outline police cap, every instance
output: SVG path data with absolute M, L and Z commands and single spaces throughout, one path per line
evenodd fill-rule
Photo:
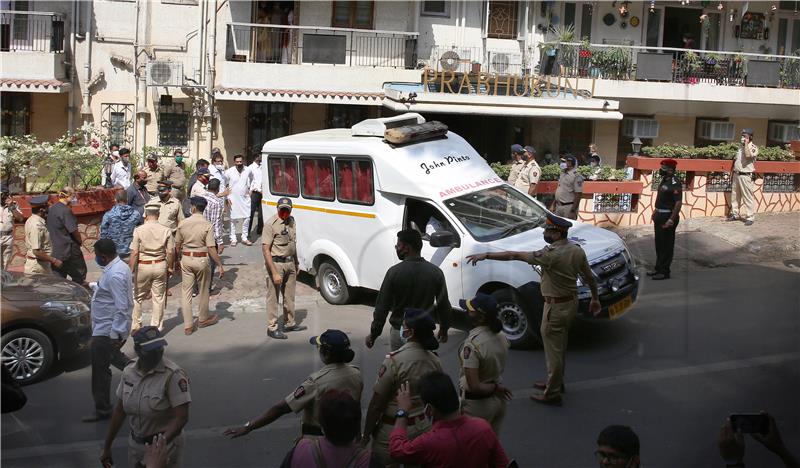
M 350 341 L 347 335 L 340 330 L 334 329 L 329 329 L 320 335 L 312 337 L 309 341 L 312 344 L 320 346 L 321 345 L 325 345 L 330 347 L 335 350 L 342 351 L 350 348 Z
M 197 174 L 198 176 L 211 174 L 207 167 L 197 168 Z
M 496 315 L 498 305 L 496 300 L 493 296 L 483 293 L 478 293 L 474 298 L 465 300 L 461 298 L 460 305 L 461 309 L 469 311 L 480 312 L 485 314 Z
M 285 197 L 281 197 L 277 202 L 277 208 L 280 209 L 292 209 L 292 202 L 289 198 Z
M 524 152 L 524 148 L 521 145 L 517 144 L 513 144 L 512 146 L 511 144 L 511 149 L 512 153 L 522 153 Z
M 431 314 L 424 309 L 412 308 L 405 308 L 403 321 L 404 320 L 410 329 L 418 330 L 427 329 L 431 330 L 435 329 L 435 321 Z
M 143 327 L 133 334 L 133 338 L 135 346 L 139 346 L 142 351 L 150 351 L 167 346 L 167 342 L 156 326 L 146 326 Z
M 536 154 L 536 151 L 534 147 L 530 145 L 526 145 L 524 149 L 528 152 L 532 154 Z
M 752 128 L 743 128 L 741 132 L 741 133 L 745 134 L 745 133 L 752 137 L 754 133 L 753 132 Z
M 550 228 L 557 229 L 561 230 L 565 232 L 571 227 L 572 227 L 572 223 L 562 218 L 556 216 L 552 214 L 547 214 L 546 221 L 546 228 Z
M 669 158 L 665 159 L 662 159 L 659 163 L 663 166 L 668 166 L 673 168 L 674 169 L 677 165 L 677 161 L 673 159 Z
M 153 198 L 145 204 L 144 209 L 146 213 L 151 214 L 158 214 L 160 211 L 161 206 L 159 202 L 158 202 L 156 198 Z
M 37 207 L 47 205 L 49 199 L 49 195 L 44 194 L 46 195 L 40 195 L 30 198 L 29 203 L 32 207 Z

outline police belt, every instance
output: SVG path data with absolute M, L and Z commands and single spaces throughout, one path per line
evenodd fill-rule
M 130 435 L 131 439 L 135 442 L 139 444 L 152 444 L 153 439 L 161 433 L 158 433 L 146 436 L 140 436 L 135 434 L 131 432 Z
M 553 296 L 544 296 L 544 302 L 549 304 L 553 304 L 564 303 L 569 302 L 575 300 L 575 296 L 551 297 Z
M 671 209 L 666 209 L 656 208 L 655 211 L 661 213 L 672 213 L 673 210 Z
M 165 261 L 165 259 L 160 259 L 156 260 L 141 260 L 137 262 L 140 264 L 146 264 L 144 265 L 155 264 L 160 263 Z
M 184 256 L 197 257 L 204 257 L 208 256 L 208 252 L 190 251 L 182 251 L 182 255 Z
M 301 425 L 301 431 L 302 435 L 324 436 L 321 427 L 314 425 L 303 423 Z
M 272 261 L 275 262 L 284 263 L 293 262 L 294 260 L 294 256 L 272 256 Z
M 734 174 L 748 176 L 752 176 L 753 172 L 746 172 L 734 171 Z

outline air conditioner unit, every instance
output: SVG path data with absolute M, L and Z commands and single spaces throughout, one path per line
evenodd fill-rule
M 768 139 L 771 140 L 783 143 L 787 143 L 791 141 L 800 139 L 800 124 L 796 123 L 788 123 L 770 122 L 769 125 Z
M 452 49 L 442 52 L 438 59 L 441 70 L 450 72 L 459 71 L 463 64 L 470 64 L 470 49 Z
M 146 84 L 150 86 L 179 87 L 184 85 L 183 63 L 163 60 L 156 60 L 147 63 L 146 72 Z
M 715 141 L 732 141 L 734 138 L 734 132 L 735 128 L 732 122 L 705 120 L 698 120 L 699 129 L 698 132 L 698 137 L 706 140 Z
M 522 64 L 522 55 L 520 54 L 501 52 L 490 52 L 489 72 L 499 74 L 508 74 L 518 72 L 520 71 Z
M 623 120 L 623 135 L 630 138 L 649 138 L 647 139 L 657 138 L 659 134 L 659 122 L 654 119 L 631 118 Z

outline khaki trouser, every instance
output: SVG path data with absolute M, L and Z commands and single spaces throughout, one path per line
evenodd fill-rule
M 13 234 L 11 235 L 6 235 L 0 236 L 0 269 L 7 270 L 10 266 L 13 254 Z
M 273 332 L 278 330 L 278 305 L 279 295 L 283 296 L 283 309 L 284 327 L 291 327 L 295 325 L 294 313 L 295 311 L 295 298 L 296 276 L 297 274 L 294 262 L 275 262 L 275 266 L 283 281 L 280 286 L 276 286 L 272 281 L 271 272 L 268 272 L 266 279 L 267 283 L 267 288 L 266 305 L 268 320 L 268 330 Z
M 751 175 L 742 175 L 734 173 L 732 182 L 731 205 L 731 216 L 747 220 L 754 220 L 755 212 L 755 199 L 754 194 L 755 186 Z
M 150 292 L 152 297 L 152 312 L 150 325 L 158 327 L 160 331 L 163 327 L 163 317 L 165 305 L 167 276 L 167 264 L 165 260 L 158 263 L 148 264 L 138 264 L 134 285 L 134 300 L 132 320 L 132 328 L 137 329 L 142 327 L 142 303 Z
M 572 210 L 575 205 L 574 204 L 563 205 L 556 201 L 555 204 L 555 211 L 554 213 L 558 216 L 570 219 L 577 219 L 577 212 L 573 213 Z
M 391 459 L 389 455 L 389 441 L 391 432 L 394 428 L 394 424 L 388 424 L 381 421 L 374 435 L 371 448 L 372 453 L 377 459 L 380 465 L 392 468 L 397 467 L 412 468 L 418 465 L 402 464 Z M 412 440 L 421 434 L 430 430 L 431 426 L 430 422 L 421 414 L 421 420 L 415 422 L 415 425 L 407 425 L 407 436 L 408 440 Z
M 43 261 L 26 257 L 26 262 L 24 268 L 24 274 L 28 275 L 39 274 L 52 274 L 52 267 L 50 263 Z
M 136 442 L 129 435 L 128 440 L 128 466 L 131 468 L 143 468 L 147 466 L 143 463 L 146 452 L 146 448 L 144 444 L 140 444 Z M 167 461 L 165 466 L 168 468 L 177 468 L 182 466 L 182 454 L 184 443 L 182 434 L 173 439 L 172 443 L 167 445 Z
M 496 396 L 480 399 L 469 399 L 463 398 L 461 404 L 462 412 L 467 415 L 483 419 L 490 423 L 495 433 L 498 434 L 506 413 L 506 401 Z
M 209 313 L 209 286 L 211 278 L 210 267 L 210 260 L 208 256 L 200 257 L 195 257 L 183 255 L 180 262 L 182 279 L 182 313 L 184 321 L 184 327 L 187 329 L 193 327 L 192 299 L 192 291 L 195 284 L 198 286 L 199 310 L 199 320 L 204 321 L 208 319 Z
M 577 298 L 571 301 L 554 304 L 545 303 L 540 330 L 546 359 L 548 375 L 547 386 L 544 395 L 549 398 L 559 397 L 561 392 L 565 363 L 565 356 L 567 348 L 569 329 L 577 313 L 578 303 Z

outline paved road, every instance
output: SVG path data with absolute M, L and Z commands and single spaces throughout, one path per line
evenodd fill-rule
M 645 280 L 636 307 L 616 322 L 578 323 L 571 338 L 565 406 L 561 408 L 540 407 L 527 399 L 532 381 L 545 375 L 542 350 L 511 351 L 504 380 L 515 392 L 500 438 L 508 451 L 524 467 L 594 467 L 595 436 L 607 423 L 631 424 L 641 437 L 644 467 L 710 467 L 722 465 L 714 445 L 717 431 L 727 413 L 767 410 L 776 415 L 786 441 L 800 454 L 800 405 L 795 394 L 800 385 L 800 279 L 796 257 L 779 262 L 710 268 L 692 260 L 713 254 L 729 255 L 704 233 L 678 234 L 678 259 L 672 280 L 658 283 Z M 286 343 L 267 340 L 264 331 L 263 299 L 238 299 L 232 290 L 218 296 L 217 310 L 224 316 L 219 324 L 186 338 L 177 319 L 169 320 L 167 355 L 187 369 L 191 377 L 193 400 L 187 434 L 186 467 L 234 467 L 277 466 L 299 430 L 299 419 L 292 415 L 243 439 L 227 440 L 220 435 L 225 427 L 249 420 L 285 395 L 320 364 L 308 337 L 329 327 L 341 328 L 350 334 L 357 353 L 355 362 L 364 371 L 367 396 L 389 342 L 384 336 L 371 352 L 362 345 L 375 295 L 365 294 L 360 304 L 335 307 L 327 305 L 308 287 L 298 301 L 299 316 L 310 330 L 292 335 Z M 95 467 L 106 424 L 82 424 L 79 417 L 91 411 L 90 374 L 86 358 L 67 363 L 65 370 L 46 381 L 26 388 L 30 404 L 18 413 L 2 416 L 2 466 L 7 467 Z M 439 352 L 447 371 L 457 376 L 457 346 L 466 334 L 457 328 Z M 776 460 L 754 441 L 748 439 L 747 466 L 779 466 Z M 636 256 L 648 260 L 651 240 L 641 238 L 629 243 Z M 117 466 L 126 466 L 124 434 L 113 447 Z M 243 265 L 252 254 L 238 247 L 225 253 Z M 115 370 L 114 385 L 120 376 Z

